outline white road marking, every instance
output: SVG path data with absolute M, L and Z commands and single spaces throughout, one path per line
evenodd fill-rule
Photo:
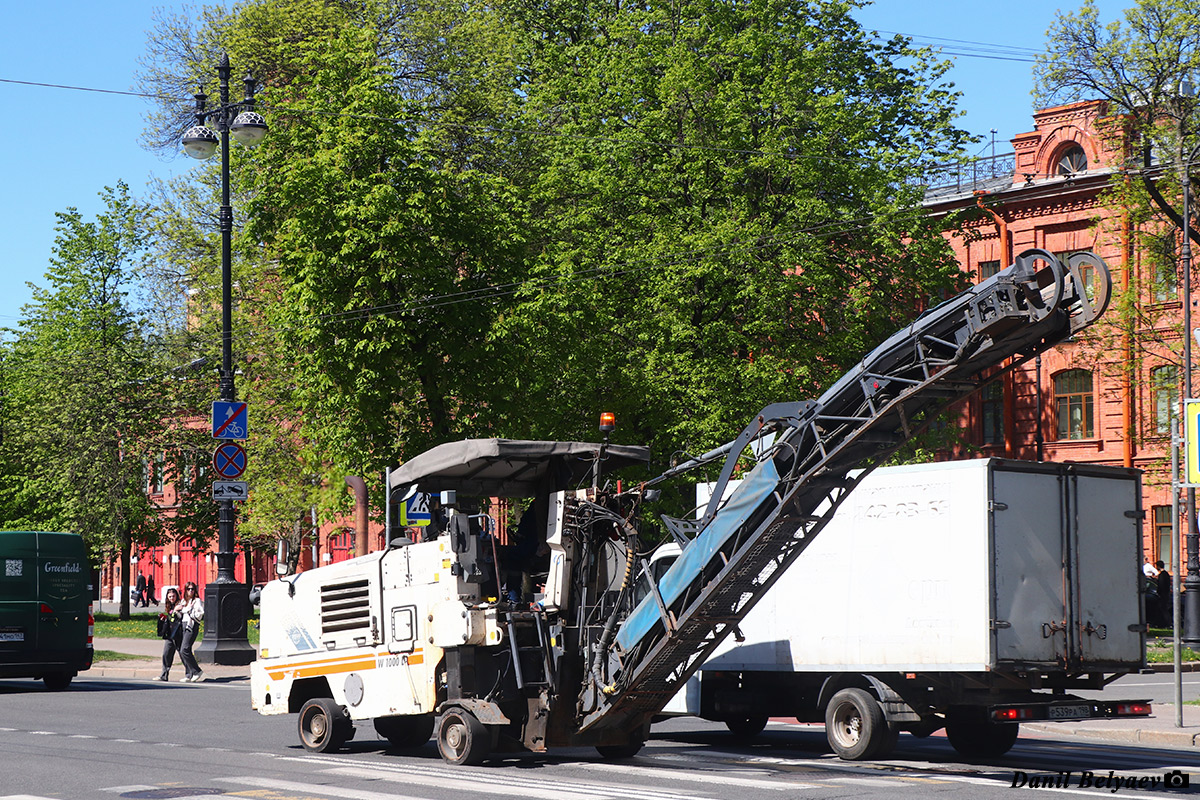
M 662 778 L 686 782 L 706 783 L 778 790 L 791 790 L 799 788 L 816 788 L 816 784 L 790 782 L 785 778 L 779 780 L 759 779 L 727 775 L 712 770 L 704 772 L 686 771 L 668 768 L 641 767 L 632 765 L 589 762 L 572 765 L 578 768 L 607 772 L 617 772 L 623 775 L 645 775 L 649 777 Z
M 272 790 L 302 792 L 308 794 L 347 798 L 351 800 L 425 800 L 427 799 L 409 795 L 400 795 L 390 792 L 384 793 L 346 788 L 330 785 L 305 783 L 252 776 L 239 777 L 216 778 L 215 781 L 263 788 Z
M 696 795 L 650 790 L 642 787 L 619 784 L 590 784 L 560 780 L 547 781 L 506 774 L 499 774 L 494 770 L 466 770 L 455 768 L 435 771 L 429 769 L 393 767 L 338 767 L 324 771 L 331 774 L 408 783 L 419 780 L 422 785 L 495 794 L 505 794 L 523 797 L 541 797 L 550 800 L 596 800 L 600 798 L 644 798 L 648 800 L 692 800 Z

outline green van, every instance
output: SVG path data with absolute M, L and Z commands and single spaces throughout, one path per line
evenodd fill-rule
M 26 677 L 41 678 L 49 690 L 65 690 L 78 672 L 89 669 L 93 660 L 93 619 L 91 601 L 90 568 L 82 538 L 77 534 L 50 532 L 0 531 L 0 678 Z

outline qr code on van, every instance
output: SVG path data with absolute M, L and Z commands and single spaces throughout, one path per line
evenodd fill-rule
M 16 559 L 10 559 L 5 561 L 5 577 L 22 577 L 22 573 L 23 561 Z

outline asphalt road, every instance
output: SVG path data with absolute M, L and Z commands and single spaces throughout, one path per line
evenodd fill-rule
M 310 755 L 297 745 L 294 717 L 261 717 L 249 709 L 249 688 L 242 682 L 187 684 L 80 677 L 69 692 L 48 693 L 35 681 L 0 681 L 0 798 L 88 799 L 238 797 L 379 800 L 390 798 L 430 800 L 513 798 L 540 800 L 672 800 L 896 797 L 1013 798 L 1013 782 L 1024 776 L 1045 779 L 1069 771 L 1069 791 L 1113 797 L 1144 797 L 1155 788 L 1111 790 L 1077 783 L 1112 777 L 1153 780 L 1174 769 L 1191 770 L 1200 790 L 1200 770 L 1194 752 L 1062 741 L 1025 734 L 1004 759 L 964 764 L 943 738 L 902 735 L 894 756 L 884 761 L 851 765 L 830 754 L 821 727 L 774 723 L 753 744 L 739 744 L 719 725 L 691 719 L 670 721 L 654 728 L 651 741 L 638 757 L 628 762 L 606 762 L 590 749 L 559 750 L 549 755 L 522 754 L 498 758 L 478 768 L 449 767 L 442 762 L 433 743 L 406 753 L 388 749 L 369 725 L 359 724 L 357 737 L 342 753 Z

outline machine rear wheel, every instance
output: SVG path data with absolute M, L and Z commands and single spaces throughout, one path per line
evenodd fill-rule
M 414 715 L 412 716 L 396 716 L 375 718 L 373 722 L 376 732 L 388 740 L 390 744 L 398 748 L 415 748 L 423 745 L 432 737 L 435 719 L 432 715 Z
M 889 737 L 888 726 L 881 707 L 872 695 L 863 689 L 849 688 L 837 692 L 827 706 L 825 716 L 827 740 L 838 756 L 846 760 L 867 760 L 886 745 Z
M 458 708 L 452 708 L 445 711 L 437 720 L 437 741 L 440 754 L 447 763 L 458 765 L 474 765 L 482 763 L 491 752 L 491 735 L 479 720 L 468 711 Z
M 307 751 L 324 753 L 337 750 L 349 739 L 353 724 L 339 706 L 331 698 L 324 697 L 308 700 L 301 709 L 298 720 L 298 731 L 301 742 Z

